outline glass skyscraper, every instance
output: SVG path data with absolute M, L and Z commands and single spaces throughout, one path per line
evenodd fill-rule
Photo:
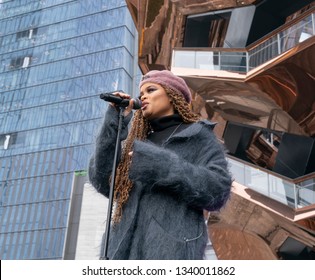
M 87 169 L 88 161 L 91 154 L 96 133 L 104 114 L 106 103 L 99 98 L 100 93 L 119 89 L 129 93 L 134 92 L 138 72 L 136 48 L 137 41 L 135 28 L 125 2 L 120 0 L 0 0 L 0 259 L 64 259 L 73 189 L 74 174 Z

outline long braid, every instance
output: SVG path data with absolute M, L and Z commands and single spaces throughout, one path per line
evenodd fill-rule
M 114 196 L 114 200 L 116 203 L 115 211 L 113 219 L 114 223 L 115 224 L 119 222 L 122 216 L 123 212 L 123 207 L 128 200 L 130 192 L 133 186 L 132 182 L 130 181 L 128 176 L 131 163 L 131 157 L 128 153 L 132 151 L 134 140 L 145 140 L 150 130 L 149 121 L 143 117 L 141 110 L 137 110 L 135 114 L 132 123 L 130 132 L 127 138 L 124 143 L 121 160 L 117 168 L 116 180 L 115 185 Z M 185 123 L 192 123 L 197 121 L 200 119 L 199 116 L 191 111 L 189 105 L 184 98 L 182 94 L 167 87 L 162 86 L 166 92 L 171 98 L 175 111 L 180 115 Z
M 182 118 L 185 123 L 190 123 L 197 122 L 200 118 L 198 115 L 191 111 L 190 106 L 186 101 L 183 96 L 183 95 L 173 90 L 174 89 L 164 87 L 167 93 L 172 99 L 173 105 L 175 110 Z
M 147 120 L 143 117 L 141 109 L 135 112 L 130 132 L 127 138 L 124 143 L 123 151 L 122 153 L 121 160 L 117 168 L 116 180 L 115 185 L 114 196 L 114 200 L 116 203 L 116 207 L 113 219 L 114 223 L 117 223 L 121 219 L 123 206 L 127 201 L 129 197 L 129 193 L 133 185 L 128 176 L 131 163 L 131 157 L 128 153 L 132 151 L 133 144 L 135 140 L 145 140 L 149 131 L 149 124 Z

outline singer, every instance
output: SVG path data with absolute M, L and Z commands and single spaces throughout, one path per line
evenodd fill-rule
M 216 211 L 223 207 L 229 197 L 231 188 L 231 178 L 223 148 L 212 131 L 214 124 L 206 120 L 202 120 L 190 110 L 191 93 L 185 81 L 168 70 L 157 71 L 153 70 L 144 75 L 140 84 L 141 110 L 136 110 L 133 117 L 133 100 L 129 103 L 124 112 L 125 116 L 121 136 L 123 142 L 119 164 L 117 170 L 114 195 L 115 207 L 109 241 L 109 259 L 137 259 L 166 260 L 203 259 L 208 236 L 203 214 L 203 210 Z M 104 121 L 96 141 L 96 149 L 89 162 L 89 180 L 99 193 L 108 196 L 118 122 L 118 113 L 113 103 L 107 110 Z M 115 93 L 122 98 L 129 98 L 125 93 Z M 128 135 L 128 122 L 133 118 L 131 128 Z

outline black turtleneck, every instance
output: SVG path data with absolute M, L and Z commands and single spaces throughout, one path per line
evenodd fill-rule
M 152 130 L 148 135 L 147 139 L 151 142 L 156 143 L 154 144 L 160 145 L 164 144 L 168 139 L 170 136 L 176 134 L 189 126 L 191 124 L 184 123 L 182 119 L 178 114 L 174 114 L 174 115 L 167 116 L 152 120 L 149 121 Z

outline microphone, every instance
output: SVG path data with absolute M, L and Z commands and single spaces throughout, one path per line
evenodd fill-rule
M 100 98 L 106 101 L 114 103 L 117 106 L 121 107 L 125 107 L 129 106 L 130 100 L 130 99 L 126 99 L 119 96 L 114 95 L 113 92 L 109 92 L 111 93 L 102 93 L 100 94 Z M 134 101 L 133 104 L 133 109 L 135 109 L 136 110 L 141 108 L 142 104 L 141 100 L 137 98 L 136 99 L 132 99 Z M 118 92 L 120 91 L 116 91 L 114 92 Z

